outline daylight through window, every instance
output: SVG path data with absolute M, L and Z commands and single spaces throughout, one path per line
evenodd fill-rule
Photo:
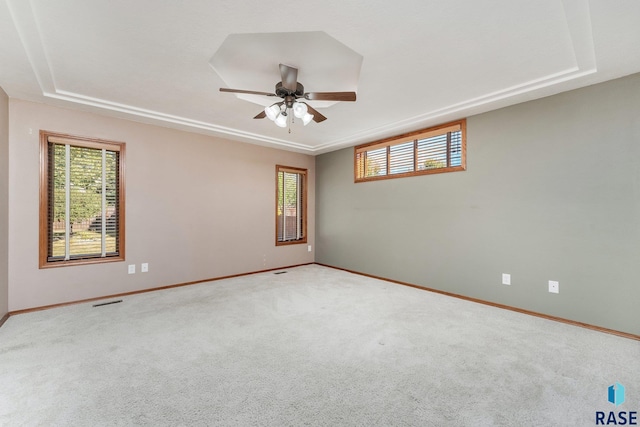
M 461 171 L 466 169 L 466 121 L 463 120 L 443 125 L 355 147 L 355 181 L 357 182 L 446 172 Z
M 276 166 L 277 171 L 276 212 L 276 245 L 280 245 L 300 243 L 306 243 L 307 239 L 307 221 L 306 206 L 307 170 L 283 166 Z
M 40 254 L 40 267 L 95 262 L 122 260 L 124 244 L 124 186 L 123 179 L 124 144 L 41 132 L 41 158 L 43 162 L 41 171 Z

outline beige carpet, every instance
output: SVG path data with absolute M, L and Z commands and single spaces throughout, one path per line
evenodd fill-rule
M 88 303 L 11 317 L 0 330 L 0 425 L 106 426 L 111 425 L 237 425 L 460 426 L 584 426 L 595 425 L 595 411 L 638 411 L 640 407 L 640 342 L 613 336 L 313 265 L 291 269 L 285 274 L 266 273 L 126 297 L 122 303 L 95 308 Z M 607 388 L 616 381 L 626 386 L 626 402 L 617 408 L 607 401 Z

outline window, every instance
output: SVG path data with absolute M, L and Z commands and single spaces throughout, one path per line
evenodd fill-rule
M 307 214 L 306 210 L 307 190 L 307 170 L 296 168 L 277 165 L 276 167 L 277 177 L 276 181 L 277 185 L 276 196 L 276 245 L 307 243 Z
M 40 225 L 39 260 L 40 268 L 124 260 L 124 158 L 125 144 L 40 131 Z
M 447 172 L 462 171 L 466 169 L 466 119 L 455 122 L 355 147 L 355 159 L 354 166 L 355 182 L 360 182 L 383 179 Z

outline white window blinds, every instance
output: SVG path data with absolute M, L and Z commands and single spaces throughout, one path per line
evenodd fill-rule
M 355 148 L 355 182 L 395 177 L 417 175 L 437 172 L 448 172 L 466 169 L 465 150 L 465 131 L 466 121 L 457 122 L 373 143 L 362 145 Z
M 120 174 L 121 168 L 121 145 L 78 140 L 53 136 L 47 136 L 46 141 L 47 158 L 46 189 L 47 210 L 46 215 L 46 256 L 45 263 L 52 263 L 95 258 L 119 257 L 121 253 L 122 206 Z
M 306 242 L 306 170 L 281 166 L 277 166 L 277 186 L 276 221 L 276 244 L 297 243 L 301 243 Z

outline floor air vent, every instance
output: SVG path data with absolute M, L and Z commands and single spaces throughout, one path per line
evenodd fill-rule
M 279 272 L 275 272 L 274 274 L 278 275 L 280 274 L 284 274 L 288 272 L 286 271 L 281 271 Z
M 97 307 L 114 304 L 119 303 L 120 303 L 124 300 L 114 300 L 116 301 L 111 301 L 102 303 L 94 304 L 93 307 Z

